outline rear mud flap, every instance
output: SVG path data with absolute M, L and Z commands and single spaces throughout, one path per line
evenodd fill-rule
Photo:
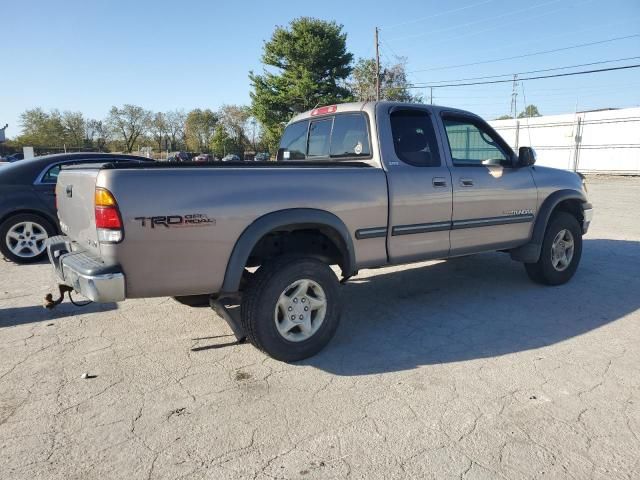
M 231 329 L 239 344 L 246 342 L 246 334 L 242 326 L 240 316 L 240 305 L 236 299 L 226 297 L 214 299 L 213 296 L 210 300 L 210 306 L 216 313 L 224 319 Z

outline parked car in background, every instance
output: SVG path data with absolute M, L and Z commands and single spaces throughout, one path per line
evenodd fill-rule
M 14 153 L 16 154 L 8 155 L 8 156 L 1 159 L 0 158 L 0 162 L 8 163 L 12 163 L 24 159 L 24 154 L 22 153 Z
M 138 156 L 100 153 L 74 153 L 42 156 L 31 159 L 14 162 L 0 168 L 0 251 L 5 258 L 17 263 L 30 263 L 42 259 L 45 254 L 45 239 L 60 232 L 56 211 L 55 186 L 61 167 L 65 165 L 85 163 L 149 162 L 146 158 Z
M 174 162 L 183 162 L 190 161 L 192 160 L 192 156 L 190 153 L 182 151 L 179 151 L 171 153 L 167 159 L 167 161 Z
M 257 153 L 254 159 L 254 161 L 268 161 L 270 160 L 270 156 L 269 152 L 260 152 L 262 153 Z
M 236 161 L 241 161 L 240 157 L 238 155 L 232 154 L 228 154 L 222 158 L 221 161 L 225 162 Z
M 194 163 L 195 162 L 209 162 L 217 160 L 212 154 L 207 154 L 203 153 L 193 158 Z

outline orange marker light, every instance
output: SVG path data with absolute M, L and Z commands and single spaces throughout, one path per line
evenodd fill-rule
M 115 207 L 116 203 L 115 199 L 112 194 L 108 190 L 101 188 L 96 188 L 95 193 L 95 206 L 111 207 L 111 206 Z

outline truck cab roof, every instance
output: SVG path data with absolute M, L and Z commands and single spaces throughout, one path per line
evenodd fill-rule
M 462 114 L 472 117 L 482 119 L 479 116 L 471 112 L 451 107 L 418 103 L 411 103 L 395 101 L 364 101 L 362 102 L 353 102 L 324 106 L 320 106 L 296 115 L 290 120 L 288 124 L 294 123 L 306 119 L 342 113 L 361 112 L 374 116 L 376 109 L 386 107 L 391 108 L 395 107 L 402 108 L 417 108 L 431 112 L 434 114 L 438 114 L 443 111 Z

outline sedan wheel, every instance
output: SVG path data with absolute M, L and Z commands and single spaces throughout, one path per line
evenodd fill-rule
M 46 240 L 55 233 L 54 228 L 43 218 L 37 215 L 29 214 L 21 214 L 8 219 L 0 227 L 0 249 L 5 257 L 17 263 L 29 263 L 37 261 L 44 257 L 46 253 Z

